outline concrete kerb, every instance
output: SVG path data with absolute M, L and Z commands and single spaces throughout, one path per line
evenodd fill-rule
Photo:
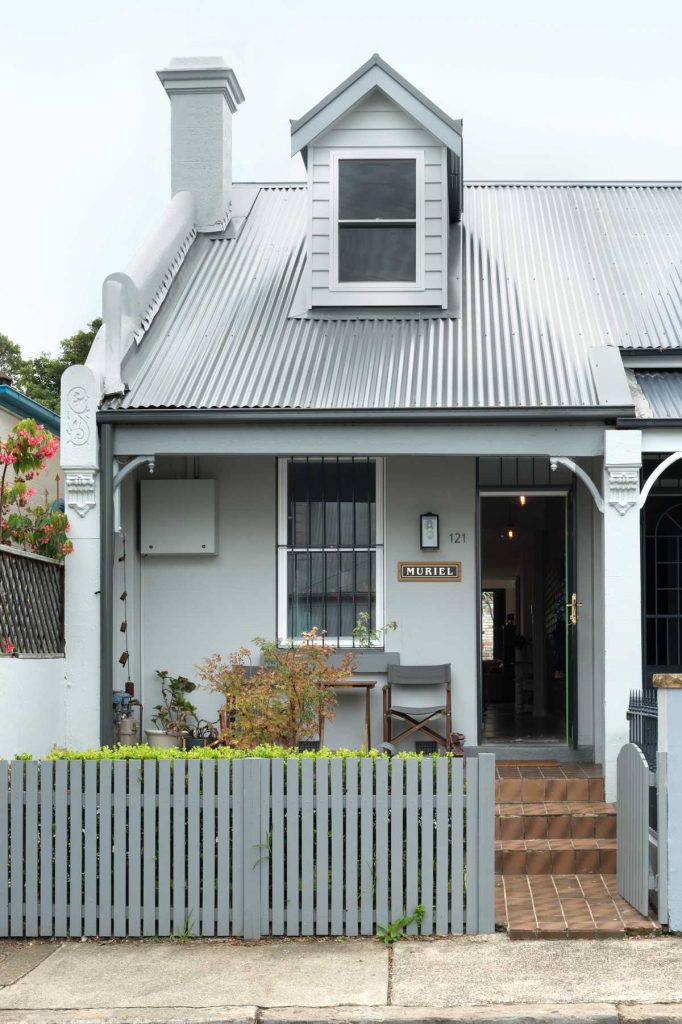
M 682 1004 L 628 1004 L 587 1003 L 558 1005 L 554 1004 L 478 1006 L 464 1006 L 434 1010 L 429 1007 L 337 1007 L 333 1008 L 289 1007 L 282 1009 L 261 1009 L 257 1007 L 228 1007 L 196 1008 L 159 1007 L 142 1010 L 138 1008 L 0 1011 L 0 1024 L 682 1024 Z
M 431 1007 L 378 1007 L 374 1008 L 338 1007 L 315 1016 L 315 1024 L 619 1024 L 618 1010 L 614 1004 L 553 1005 L 517 1005 L 498 1006 L 462 1006 L 435 1009 Z M 309 1024 L 311 1017 L 303 1010 L 265 1010 L 260 1016 L 260 1024 Z

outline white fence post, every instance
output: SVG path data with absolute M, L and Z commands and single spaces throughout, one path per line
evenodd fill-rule
M 671 931 L 682 931 L 682 674 L 662 674 L 654 676 L 653 682 L 658 691 L 658 756 L 657 763 L 658 785 L 658 826 L 659 921 L 668 924 Z

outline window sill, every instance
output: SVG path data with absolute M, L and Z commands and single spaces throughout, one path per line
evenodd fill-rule
M 354 653 L 356 661 L 356 674 L 375 673 L 385 674 L 389 665 L 400 665 L 400 654 L 396 652 L 390 652 L 380 648 L 372 649 L 344 648 L 332 656 L 331 661 L 332 665 L 339 665 L 348 653 Z

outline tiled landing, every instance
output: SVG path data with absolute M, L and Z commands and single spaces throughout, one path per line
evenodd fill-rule
M 617 895 L 615 875 L 496 875 L 496 924 L 507 929 L 511 939 L 612 938 L 639 935 L 651 936 L 660 933 L 660 926 L 655 920 L 642 916 L 629 904 Z

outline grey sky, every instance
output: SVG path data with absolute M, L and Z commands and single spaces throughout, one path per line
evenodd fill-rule
M 49 348 L 99 314 L 101 281 L 108 272 L 122 269 L 169 199 L 168 100 L 154 73 L 170 56 L 221 54 L 234 68 L 247 98 L 234 120 L 235 180 L 301 180 L 302 162 L 289 157 L 289 118 L 298 117 L 376 51 L 451 115 L 464 118 L 464 171 L 467 179 L 682 179 L 682 4 L 681 0 L 571 0 L 427 0 L 344 0 L 338 6 L 302 0 L 119 0 L 111 5 L 98 0 L 40 0 L 5 7 L 0 22 L 1 157 L 0 162 L 0 328 L 30 352 Z

